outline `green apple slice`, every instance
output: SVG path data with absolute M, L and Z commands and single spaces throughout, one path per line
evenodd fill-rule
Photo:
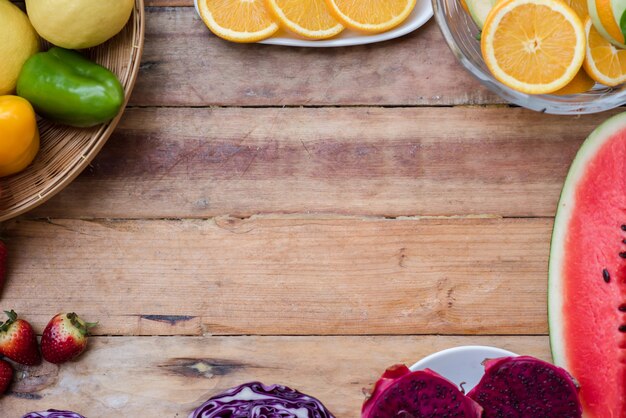
M 486 19 L 489 13 L 495 5 L 497 0 L 466 0 L 467 5 L 471 16 L 474 21 L 478 27 L 482 30 Z

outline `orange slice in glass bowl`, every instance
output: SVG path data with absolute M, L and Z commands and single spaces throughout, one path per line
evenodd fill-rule
M 378 33 L 387 31 L 399 25 L 408 17 L 415 7 L 417 0 L 326 0 L 328 6 L 330 11 L 337 20 L 345 26 L 358 31 L 369 33 Z
M 565 1 L 577 14 L 581 20 L 583 23 L 589 15 L 588 8 L 588 4 L 587 0 L 565 0 Z
M 626 50 L 620 49 L 615 46 L 603 37 L 592 23 L 591 19 L 587 19 L 585 23 L 585 29 L 587 37 L 586 48 L 586 55 L 584 63 L 584 68 L 591 78 L 598 82 L 607 86 L 616 86 L 626 82 Z
M 495 78 L 503 84 L 522 93 L 533 94 L 547 94 L 563 88 L 575 77 L 582 65 L 585 55 L 585 34 L 583 24 L 574 10 L 560 0 L 503 0 L 492 10 L 484 25 L 481 40 L 481 48 L 483 57 L 487 66 Z
M 197 3 L 199 12 L 202 19 L 209 29 L 216 35 L 222 38 L 230 41 L 243 43 L 256 42 L 267 38 L 273 35 L 279 28 L 278 24 L 273 20 L 265 5 L 264 0 L 198 0 Z
M 587 92 L 592 89 L 596 85 L 596 81 L 591 78 L 582 67 L 575 77 L 564 87 L 554 92 L 553 94 L 558 95 L 570 95 L 582 93 Z
M 344 26 L 337 21 L 329 11 L 325 0 L 265 0 L 267 8 L 280 24 L 285 28 L 296 34 L 308 39 L 325 39 L 330 38 L 338 34 L 344 30 Z

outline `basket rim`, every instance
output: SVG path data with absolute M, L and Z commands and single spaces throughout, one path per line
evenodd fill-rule
M 102 125 L 101 129 L 96 133 L 97 139 L 92 146 L 86 149 L 82 154 L 80 162 L 75 164 L 66 172 L 64 176 L 43 191 L 16 207 L 10 209 L 5 212 L 0 213 L 0 223 L 9 220 L 24 214 L 30 211 L 46 202 L 66 187 L 77 178 L 92 161 L 104 146 L 116 128 L 124 113 L 133 90 L 137 79 L 143 53 L 145 36 L 145 13 L 144 0 L 135 0 L 135 6 L 133 10 L 134 18 L 138 19 L 137 36 L 134 40 L 133 48 L 136 52 L 131 55 L 129 70 L 130 75 L 125 93 L 125 100 L 117 116 L 112 120 L 106 124 Z

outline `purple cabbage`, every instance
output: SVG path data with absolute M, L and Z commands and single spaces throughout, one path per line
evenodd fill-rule
M 364 403 L 362 409 L 362 418 L 441 418 L 445 417 L 454 418 L 481 418 L 482 408 L 475 402 L 466 396 L 456 385 L 435 372 L 429 369 L 412 372 L 404 365 L 399 364 L 388 368 L 377 382 L 371 395 Z
M 319 400 L 287 387 L 279 385 L 266 386 L 259 382 L 250 382 L 228 390 L 211 398 L 189 415 L 189 418 L 304 418 L 335 418 Z
M 512 417 L 519 418 L 580 418 L 582 414 L 582 407 L 578 397 L 578 388 L 576 383 L 566 370 L 529 356 L 520 356 L 495 359 L 484 361 L 485 373 L 478 385 L 468 393 L 468 397 L 472 398 L 484 408 L 484 418 Z
M 64 411 L 49 409 L 48 411 L 40 412 L 31 412 L 26 414 L 21 418 L 86 418 L 79 414 L 69 411 Z

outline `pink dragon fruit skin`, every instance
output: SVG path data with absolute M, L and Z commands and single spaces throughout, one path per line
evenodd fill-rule
M 480 382 L 466 395 L 479 403 L 484 408 L 484 418 L 497 418 L 501 417 L 522 418 L 582 418 L 582 407 L 578 395 L 578 388 L 576 382 L 566 370 L 530 356 L 522 356 L 485 360 L 485 373 Z
M 387 369 L 375 386 L 371 396 L 364 402 L 362 410 L 362 418 L 481 418 L 482 409 L 478 404 L 464 395 L 455 384 L 429 369 L 412 372 L 404 365 L 396 365 Z

